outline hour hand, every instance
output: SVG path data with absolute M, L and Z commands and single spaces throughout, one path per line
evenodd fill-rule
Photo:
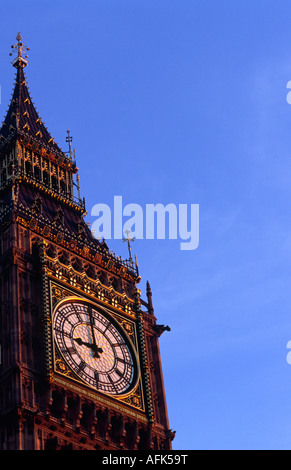
M 74 341 L 78 342 L 77 343 L 77 344 L 86 346 L 91 348 L 92 345 L 90 344 L 92 343 L 84 342 L 81 338 L 77 337 L 79 338 L 74 338 Z
M 94 353 L 94 357 L 99 358 L 100 358 L 99 352 L 100 353 L 104 352 L 103 351 L 103 349 L 98 347 L 96 344 L 92 344 L 94 345 L 91 345 L 91 348 Z
M 83 345 L 90 348 L 94 353 L 94 356 L 98 358 L 100 357 L 99 354 L 103 352 L 102 348 L 99 348 L 96 344 L 92 344 L 87 342 L 85 342 L 80 338 L 74 338 L 74 342 L 75 340 L 79 345 Z

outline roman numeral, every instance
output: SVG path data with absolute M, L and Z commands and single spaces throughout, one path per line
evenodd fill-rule
M 62 329 L 58 327 L 55 327 L 55 330 L 60 334 L 63 336 L 65 336 L 69 338 L 71 338 L 71 335 Z
M 67 350 L 70 355 L 77 354 L 75 349 L 73 347 L 69 347 L 68 349 L 67 347 Z
M 123 364 L 125 364 L 129 366 L 133 366 L 132 365 L 131 361 L 126 361 L 125 359 L 117 357 L 117 359 L 116 357 L 117 361 Z
M 118 347 L 125 346 L 127 345 L 123 342 L 119 342 L 115 343 L 112 343 L 111 346 L 114 347 Z
M 74 304 L 71 304 L 74 311 L 80 323 L 81 322 L 83 321 L 82 318 L 79 313 L 77 309 Z
M 107 376 L 111 384 L 115 391 L 116 394 L 118 392 L 115 386 L 115 384 L 112 379 L 110 375 L 108 374 Z
M 99 386 L 99 375 L 95 370 L 95 374 L 93 375 L 95 375 L 96 387 L 98 390 Z
M 120 377 L 123 377 L 123 372 L 118 369 L 115 370 L 116 374 Z
M 86 367 L 86 363 L 83 361 L 81 361 L 79 365 L 77 370 L 77 374 L 80 374 Z
M 104 329 L 102 333 L 105 334 L 107 330 L 109 327 L 110 323 L 108 322 L 106 325 L 105 329 Z M 103 322 L 103 326 L 105 326 L 104 324 Z

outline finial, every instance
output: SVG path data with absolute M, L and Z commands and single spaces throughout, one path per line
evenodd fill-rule
M 131 265 L 133 264 L 132 262 L 131 251 L 131 247 L 130 242 L 133 242 L 135 239 L 135 237 L 130 238 L 129 236 L 130 232 L 131 231 L 127 228 L 124 233 L 126 233 L 127 237 L 128 238 L 123 238 L 123 242 L 126 242 L 127 240 L 128 246 L 129 256 L 129 260 Z
M 135 265 L 137 274 L 139 277 L 139 270 L 137 258 L 137 256 L 135 253 Z
M 66 153 L 69 153 L 70 158 L 72 154 L 71 143 L 73 139 L 71 135 L 70 136 L 70 131 L 68 128 L 67 133 L 66 141 L 69 145 L 69 151 Z
M 146 290 L 147 296 L 152 295 L 151 287 L 149 281 L 147 281 L 146 284 Z
M 25 55 L 25 51 L 29 51 L 30 49 L 22 44 L 22 37 L 20 33 L 19 32 L 16 38 L 16 39 L 18 43 L 16 45 L 12 45 L 11 47 L 13 51 L 8 55 L 12 56 L 13 52 L 17 52 L 17 56 L 12 63 L 14 67 L 18 67 L 19 66 L 23 68 L 27 66 L 28 64 L 28 55 L 23 56 L 24 53 Z
M 70 158 L 72 162 L 76 163 L 76 159 L 75 148 L 72 152 L 72 147 L 71 145 L 73 138 L 70 134 L 70 130 L 68 128 L 67 132 L 66 141 L 69 145 L 69 149 L 68 152 L 64 152 L 69 155 L 69 159 Z
M 81 201 L 80 188 L 80 178 L 78 172 L 77 174 L 77 178 L 76 176 L 77 181 L 77 185 L 78 195 L 79 202 Z

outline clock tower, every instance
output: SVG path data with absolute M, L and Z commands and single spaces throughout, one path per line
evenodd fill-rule
M 153 308 L 151 287 L 147 281 L 146 300 L 142 299 L 138 286 L 140 279 L 137 263 L 124 260 L 112 254 L 105 243 L 94 238 L 84 219 L 86 215 L 85 200 L 80 195 L 79 180 L 75 157 L 71 150 L 71 138 L 68 132 L 69 152 L 63 152 L 46 128 L 31 99 L 24 70 L 28 64 L 25 47 L 19 33 L 16 46 L 12 46 L 13 66 L 17 69 L 12 99 L 0 132 L 0 352 L 0 450 L 170 450 L 174 434 L 169 427 L 159 347 L 159 336 L 167 327 L 157 324 Z

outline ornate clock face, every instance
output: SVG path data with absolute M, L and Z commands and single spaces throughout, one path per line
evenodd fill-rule
M 118 326 L 109 321 L 102 311 L 81 300 L 68 300 L 60 305 L 54 313 L 53 326 L 55 341 L 65 361 L 70 367 L 84 382 L 102 392 L 112 395 L 120 395 L 125 394 L 135 385 L 137 372 L 135 355 L 129 341 Z

